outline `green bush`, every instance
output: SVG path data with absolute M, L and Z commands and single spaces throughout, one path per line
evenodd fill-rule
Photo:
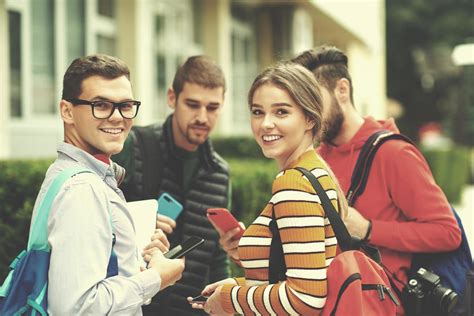
M 11 261 L 18 252 L 26 247 L 28 237 L 31 215 L 37 194 L 39 190 L 45 174 L 51 160 L 13 160 L 9 161 L 0 161 L 0 238 L 1 242 L 0 253 L 0 283 L 8 272 L 8 267 Z
M 447 197 L 450 202 L 455 204 L 460 202 L 462 191 L 465 185 L 468 184 L 470 175 L 470 166 L 469 162 L 470 156 L 470 152 L 468 148 L 457 146 L 445 150 L 433 149 L 422 149 L 422 152 L 428 163 L 435 179 L 437 184 L 442 188 Z
M 232 212 L 242 221 L 248 226 L 264 208 L 271 197 L 271 193 L 272 183 L 277 173 L 277 168 L 273 160 L 265 159 L 257 160 L 259 159 L 228 159 L 231 170 L 232 194 Z
M 237 158 L 239 159 L 243 158 L 250 159 L 266 159 L 263 155 L 261 149 L 256 142 L 253 137 L 228 137 L 222 138 L 213 138 L 212 142 L 215 149 L 219 154 L 227 159 Z
M 0 249 L 0 283 L 8 272 L 8 266 L 16 254 L 26 246 L 27 242 L 32 210 L 47 168 L 52 161 L 52 160 L 21 160 L 0 161 L 0 234 L 2 243 Z M 265 206 L 271 194 L 271 184 L 276 173 L 276 166 L 272 160 L 264 159 L 228 159 L 232 174 L 232 209 L 243 222 L 248 226 Z
M 22 160 L 0 161 L 0 282 L 6 276 L 9 264 L 15 255 L 26 246 L 32 209 L 45 173 L 52 159 L 48 160 Z M 214 142 L 216 150 L 228 161 L 231 169 L 232 193 L 232 210 L 239 220 L 243 221 L 247 226 L 252 222 L 265 206 L 271 196 L 271 188 L 273 180 L 277 172 L 277 167 L 273 160 L 262 158 L 261 150 L 252 138 L 231 138 L 227 139 L 220 139 Z M 422 150 L 430 165 L 437 183 L 441 186 L 451 203 L 457 203 L 463 186 L 467 183 L 469 175 L 469 151 L 464 148 L 455 148 L 449 151 L 434 151 Z M 242 271 L 233 264 L 232 269 L 235 274 L 241 275 Z
M 264 208 L 271 197 L 271 193 L 272 183 L 277 173 L 277 168 L 273 160 L 265 159 L 240 159 L 232 158 L 227 160 L 231 169 L 232 195 L 232 211 L 237 218 L 244 223 L 247 227 L 251 224 Z M 235 264 L 231 262 L 231 270 L 233 276 L 243 276 L 243 270 Z

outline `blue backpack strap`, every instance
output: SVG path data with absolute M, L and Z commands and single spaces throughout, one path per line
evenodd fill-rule
M 92 173 L 92 171 L 83 167 L 74 167 L 62 171 L 56 177 L 48 189 L 42 201 L 34 219 L 30 232 L 27 249 L 43 250 L 47 251 L 51 250 L 48 244 L 48 238 L 47 223 L 52 203 L 63 184 L 66 181 L 73 176 L 79 173 L 88 172 Z
M 35 216 L 30 232 L 27 250 L 31 249 L 49 251 L 47 223 L 49 216 L 52 203 L 57 194 L 62 186 L 68 179 L 77 174 L 86 172 L 93 173 L 91 170 L 84 167 L 76 167 L 63 170 L 59 174 L 53 181 L 45 195 Z M 115 234 L 113 234 L 112 250 L 107 269 L 107 277 L 118 275 L 118 260 L 114 250 L 115 238 Z M 109 221 L 112 232 L 114 231 L 113 226 L 112 219 L 109 213 Z
M 116 242 L 116 236 L 114 232 L 112 219 L 111 215 L 109 218 L 110 225 L 112 232 L 113 237 L 112 242 L 112 247 L 107 269 L 107 273 L 106 278 L 107 278 L 118 275 L 118 259 L 116 254 L 114 250 L 114 246 Z

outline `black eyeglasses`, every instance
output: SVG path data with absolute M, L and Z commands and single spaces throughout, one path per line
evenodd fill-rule
M 117 108 L 122 117 L 126 119 L 132 119 L 137 116 L 139 107 L 141 103 L 140 101 L 133 101 L 115 102 L 103 100 L 94 101 L 90 101 L 81 99 L 65 99 L 74 105 L 90 105 L 92 110 L 92 114 L 95 118 L 100 119 L 106 119 L 110 118 L 113 114 L 116 108 Z

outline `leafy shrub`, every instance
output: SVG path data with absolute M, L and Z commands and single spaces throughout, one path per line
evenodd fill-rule
M 8 272 L 8 266 L 15 255 L 26 246 L 28 236 L 31 214 L 35 200 L 46 171 L 52 160 L 20 160 L 0 161 L 0 282 Z M 214 142 L 214 147 L 229 162 L 231 170 L 232 192 L 232 210 L 238 219 L 244 222 L 247 226 L 252 222 L 265 206 L 271 196 L 271 186 L 277 172 L 276 164 L 270 159 L 262 158 L 261 150 L 252 138 L 223 138 Z M 422 150 L 430 165 L 437 183 L 442 187 L 451 203 L 458 203 L 463 186 L 467 183 L 469 175 L 469 151 L 464 148 L 454 148 L 446 151 Z M 242 270 L 232 264 L 233 275 L 242 275 Z
M 242 221 L 248 226 L 263 209 L 271 197 L 271 193 L 272 183 L 277 173 L 277 169 L 276 165 L 272 160 L 244 159 L 228 159 L 231 170 L 232 194 L 232 212 Z
M 25 248 L 27 244 L 31 215 L 37 194 L 39 190 L 45 174 L 51 160 L 12 160 L 10 161 L 0 161 L 0 238 L 1 242 L 0 251 L 0 280 L 3 280 L 8 272 L 8 267 L 13 258 L 17 255 L 19 251 Z
M 266 159 L 263 155 L 260 148 L 256 142 L 253 137 L 222 137 L 220 138 L 213 138 L 212 141 L 214 148 L 219 154 L 227 159 L 237 158 L 239 159 L 243 158 L 250 159 Z
M 1 238 L 0 255 L 0 280 L 3 280 L 8 272 L 8 265 L 17 253 L 26 247 L 32 210 L 47 168 L 52 161 L 52 160 L 20 160 L 0 161 L 0 234 Z M 232 174 L 232 198 L 233 204 L 232 209 L 240 220 L 249 225 L 266 205 L 271 194 L 271 185 L 277 170 L 273 161 L 266 159 L 232 159 L 228 159 Z
M 445 150 L 433 149 L 422 149 L 422 152 L 429 165 L 437 184 L 442 188 L 448 199 L 452 203 L 459 203 L 460 201 L 463 188 L 469 181 L 470 171 L 470 167 L 469 163 L 470 155 L 469 149 L 459 146 Z

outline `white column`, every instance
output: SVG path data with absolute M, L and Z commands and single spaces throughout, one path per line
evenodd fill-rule
M 0 78 L 0 159 L 8 158 L 10 154 L 10 138 L 9 127 L 10 109 L 9 80 L 9 63 L 8 50 L 9 46 L 8 33 L 8 20 L 6 4 L 6 0 L 0 0 Z
M 151 67 L 155 67 L 153 42 L 155 37 L 153 20 L 154 16 L 154 1 L 136 1 L 135 4 L 133 35 L 129 37 L 129 48 L 133 53 L 132 80 L 134 97 L 142 102 L 139 114 L 135 122 L 136 125 L 144 125 L 152 123 L 156 121 L 153 117 L 153 108 L 157 106 L 162 105 L 165 100 L 154 100 L 156 79 L 154 77 L 155 72 Z
M 231 23 L 232 19 L 231 15 L 230 0 L 219 0 L 216 4 L 217 8 L 216 13 L 216 19 L 217 23 L 216 27 L 217 33 L 217 62 L 221 67 L 225 75 L 227 88 L 223 111 L 222 111 L 217 130 L 217 133 L 227 134 L 231 134 L 233 130 L 232 111 L 233 106 L 231 97 L 232 93 L 231 89 L 232 89 L 231 75 L 232 67 L 231 62 L 232 46 L 231 39 L 232 41 Z

